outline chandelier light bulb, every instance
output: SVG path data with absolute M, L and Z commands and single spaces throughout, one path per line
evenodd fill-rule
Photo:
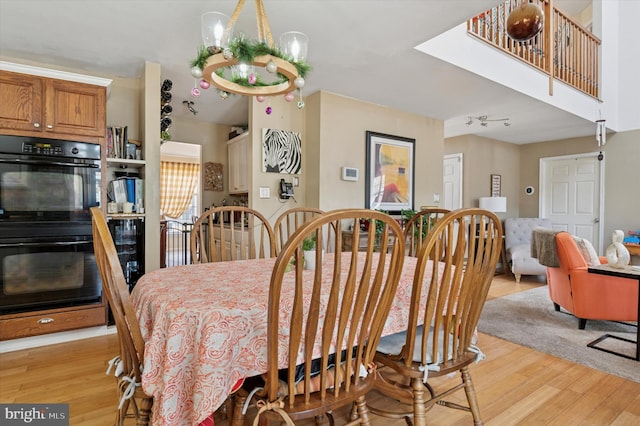
M 286 93 L 284 97 L 285 101 L 290 102 L 294 100 L 294 96 L 293 92 Z
M 280 38 L 280 48 L 284 54 L 290 57 L 297 62 L 306 60 L 308 45 L 308 37 L 303 33 L 295 31 L 291 31 L 282 34 Z
M 207 12 L 202 15 L 201 22 L 202 39 L 203 43 L 212 54 L 220 52 L 226 45 L 228 41 L 229 35 L 226 29 L 229 21 L 229 17 L 223 13 L 217 12 Z

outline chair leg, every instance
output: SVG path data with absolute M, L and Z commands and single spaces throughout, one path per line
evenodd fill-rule
M 243 407 L 246 400 L 246 395 L 241 395 L 237 394 L 233 396 L 235 401 L 234 403 L 234 407 L 230 416 L 230 426 L 241 426 L 244 424 L 244 420 Z
M 520 283 L 521 278 L 521 274 L 514 274 L 516 282 L 516 283 Z
M 474 425 L 479 426 L 483 425 L 480 414 L 480 411 L 475 392 L 470 372 L 468 367 L 461 368 L 462 379 L 464 383 L 464 388 L 465 392 L 474 421 Z
M 359 424 L 365 426 L 371 426 L 371 420 L 369 416 L 369 411 L 366 402 L 365 397 L 361 396 L 355 403 L 359 419 Z
M 585 329 L 587 320 L 586 319 L 578 318 L 579 320 L 579 328 L 580 330 L 584 330 Z
M 139 409 L 137 418 L 136 419 L 136 426 L 148 426 L 150 423 L 151 410 L 153 403 L 153 398 L 142 398 L 139 405 L 138 409 Z
M 413 378 L 411 380 L 413 392 L 413 424 L 416 426 L 426 426 L 426 422 L 425 393 L 426 388 L 422 379 L 423 378 Z

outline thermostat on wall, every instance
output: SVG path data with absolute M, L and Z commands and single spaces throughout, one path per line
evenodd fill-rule
M 358 181 L 359 171 L 357 168 L 349 167 L 342 167 L 342 180 L 347 181 Z

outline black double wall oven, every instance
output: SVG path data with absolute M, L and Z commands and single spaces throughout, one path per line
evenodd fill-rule
M 99 205 L 101 194 L 100 146 L 96 144 L 28 137 L 0 135 L 0 315 L 97 303 L 101 302 L 101 283 L 94 255 L 90 208 Z

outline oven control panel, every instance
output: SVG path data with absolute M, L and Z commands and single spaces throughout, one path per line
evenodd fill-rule
M 26 154 L 54 155 L 64 155 L 64 147 L 50 143 L 24 143 L 22 147 L 22 152 Z

